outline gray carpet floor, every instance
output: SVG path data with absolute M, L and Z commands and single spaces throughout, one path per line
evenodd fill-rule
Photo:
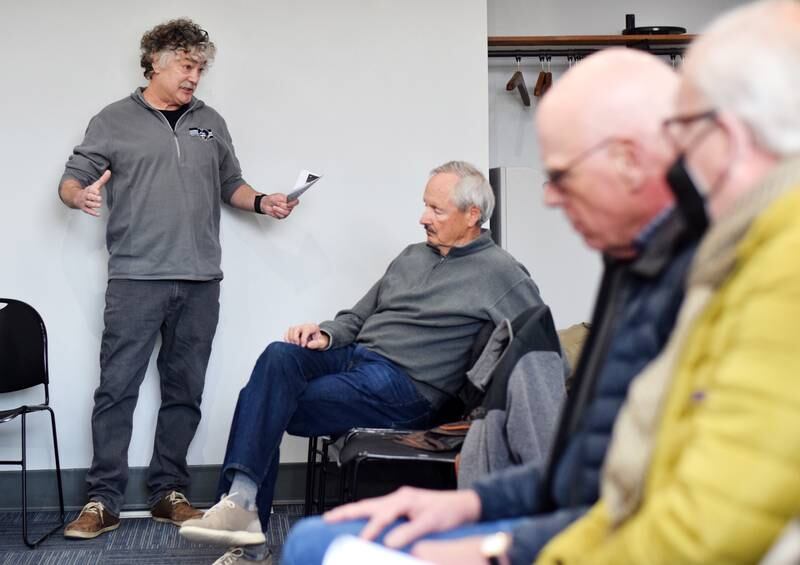
M 148 518 L 137 518 L 123 519 L 119 528 L 92 540 L 66 540 L 60 531 L 53 534 L 35 549 L 30 549 L 22 542 L 22 521 L 19 513 L 0 513 L 0 565 L 127 565 L 195 565 L 210 564 L 223 553 L 224 549 L 187 542 L 178 533 L 178 528 L 168 524 L 158 523 Z M 275 506 L 267 534 L 267 542 L 277 556 L 291 526 L 302 517 L 303 505 Z M 29 537 L 34 537 L 57 519 L 57 513 L 39 512 L 29 514 Z M 78 515 L 76 511 L 67 514 L 67 523 Z

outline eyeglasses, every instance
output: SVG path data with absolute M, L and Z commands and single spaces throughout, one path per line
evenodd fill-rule
M 681 143 L 685 129 L 689 125 L 695 122 L 703 120 L 712 120 L 716 121 L 718 114 L 716 110 L 713 109 L 691 114 L 675 116 L 664 120 L 662 123 L 662 130 L 667 138 L 674 147 L 678 148 L 692 146 L 700 141 L 712 128 L 705 130 L 703 134 L 699 135 L 688 144 Z
M 575 169 L 575 167 L 601 149 L 614 142 L 619 140 L 614 137 L 609 137 L 592 146 L 576 156 L 565 167 L 558 169 L 551 169 L 546 171 L 547 179 L 543 184 L 543 189 L 551 188 L 559 192 L 564 193 L 565 191 L 564 187 L 560 184 L 567 175 Z

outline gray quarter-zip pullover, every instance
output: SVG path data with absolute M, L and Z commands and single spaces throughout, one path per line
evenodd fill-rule
M 229 202 L 234 191 L 244 183 L 226 124 L 218 113 L 198 99 L 193 98 L 188 109 L 172 129 L 164 116 L 144 100 L 141 87 L 129 96 L 106 107 L 90 120 L 84 139 L 67 161 L 62 179 L 73 178 L 85 186 L 97 180 L 107 168 L 113 174 L 103 190 L 109 212 L 106 241 L 109 254 L 108 279 L 154 279 L 213 280 L 222 278 L 219 230 L 221 200 Z
M 542 303 L 537 287 L 524 267 L 507 252 L 493 242 L 487 229 L 480 236 L 465 246 L 452 248 L 448 255 L 443 256 L 434 248 L 424 243 L 410 245 L 390 264 L 385 274 L 352 309 L 340 311 L 333 320 L 321 323 L 319 327 L 331 337 L 331 347 L 342 347 L 356 342 L 396 363 L 414 380 L 421 394 L 437 408 L 464 383 L 468 353 L 481 326 L 489 319 L 496 324 L 506 318 L 511 319 L 527 308 Z

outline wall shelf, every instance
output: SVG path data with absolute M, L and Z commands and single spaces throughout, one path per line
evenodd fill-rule
M 571 58 L 585 57 L 601 49 L 613 46 L 623 46 L 643 50 L 655 55 L 675 57 L 682 55 L 684 48 L 697 36 L 693 34 L 640 35 L 623 35 L 580 35 L 558 36 L 492 36 L 488 38 L 488 56 L 492 58 L 511 57 L 531 57 L 550 58 L 554 57 Z
M 558 47 L 581 46 L 623 46 L 652 45 L 662 46 L 685 45 L 691 42 L 697 36 L 693 34 L 668 34 L 666 35 L 580 35 L 558 36 L 489 36 L 488 41 L 488 47 Z

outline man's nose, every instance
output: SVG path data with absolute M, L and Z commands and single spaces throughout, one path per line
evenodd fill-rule
M 547 206 L 552 207 L 558 207 L 564 204 L 564 196 L 562 192 L 552 185 L 552 183 L 546 183 L 544 187 L 543 201 Z

